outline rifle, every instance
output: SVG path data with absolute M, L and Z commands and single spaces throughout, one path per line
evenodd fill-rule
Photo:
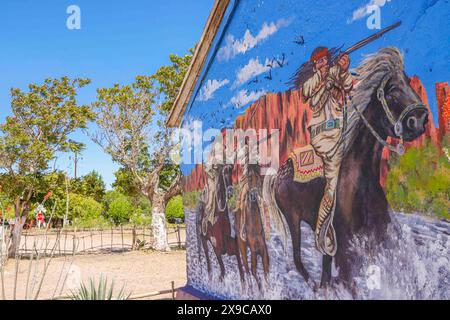
M 359 49 L 376 40 L 380 38 L 385 34 L 390 31 L 400 26 L 402 21 L 398 21 L 398 22 L 390 26 L 385 28 L 378 32 L 358 42 L 347 49 L 341 52 L 338 56 L 336 60 L 343 55 L 348 55 Z

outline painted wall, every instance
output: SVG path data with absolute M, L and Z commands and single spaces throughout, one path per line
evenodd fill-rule
M 450 298 L 450 223 L 450 178 L 449 136 L 450 80 L 449 2 L 444 0 L 392 1 L 353 0 L 349 1 L 270 0 L 258 1 L 231 1 L 183 120 L 182 128 L 191 133 L 186 141 L 183 157 L 184 193 L 188 234 L 187 248 L 188 284 L 207 294 L 224 298 L 305 299 L 344 298 Z M 254 129 L 258 143 L 253 151 L 259 155 L 257 163 L 250 161 L 250 148 L 226 145 L 227 138 L 236 133 L 236 129 Z M 237 157 L 233 163 L 212 161 L 214 145 L 226 146 L 229 151 L 237 149 Z M 402 23 L 377 39 L 346 55 L 345 50 L 362 40 L 398 22 Z M 268 162 L 262 161 L 262 147 L 268 145 Z M 406 151 L 397 154 L 402 145 Z M 259 129 L 267 129 L 268 137 Z

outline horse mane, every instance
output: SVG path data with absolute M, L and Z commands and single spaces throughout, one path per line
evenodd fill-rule
M 370 103 L 374 92 L 378 89 L 386 74 L 391 74 L 404 71 L 404 63 L 403 56 L 397 47 L 386 47 L 373 54 L 367 55 L 366 57 L 357 68 L 353 70 L 355 82 L 355 86 L 351 95 L 349 103 L 347 105 L 347 114 L 348 114 L 346 130 L 343 134 L 344 143 L 345 147 L 344 154 L 349 150 L 358 133 L 361 124 L 359 115 L 356 108 L 362 113 L 366 110 Z

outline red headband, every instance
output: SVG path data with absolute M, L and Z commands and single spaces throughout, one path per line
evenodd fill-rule
M 313 62 L 318 60 L 324 57 L 327 57 L 329 53 L 328 49 L 325 49 L 321 51 L 312 56 L 310 61 Z

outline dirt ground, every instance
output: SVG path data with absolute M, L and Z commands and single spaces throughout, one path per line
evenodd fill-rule
M 186 284 L 186 252 L 182 250 L 173 250 L 168 253 L 162 253 L 151 251 L 138 251 L 123 253 L 88 255 L 79 255 L 74 258 L 68 257 L 60 257 L 52 259 L 45 276 L 40 294 L 38 299 L 48 299 L 52 297 L 61 274 L 63 280 L 67 275 L 67 281 L 60 295 L 62 279 L 59 285 L 55 296 L 70 294 L 70 290 L 79 286 L 80 280 L 86 283 L 91 278 L 99 279 L 102 275 L 114 281 L 117 292 L 125 284 L 126 291 L 134 295 L 141 295 L 151 292 L 171 289 L 171 281 L 175 281 L 175 288 L 181 287 Z M 27 278 L 30 273 L 29 288 L 33 285 L 33 278 L 35 284 L 34 295 L 44 269 L 44 261 L 42 260 L 38 263 L 34 262 L 31 267 L 31 273 L 29 260 L 20 260 L 18 266 L 16 299 L 25 299 Z M 16 261 L 10 259 L 5 267 L 4 278 L 6 295 L 6 299 L 12 299 L 16 271 Z M 170 299 L 172 294 L 161 295 L 150 299 Z M 34 278 L 34 274 L 39 275 Z

